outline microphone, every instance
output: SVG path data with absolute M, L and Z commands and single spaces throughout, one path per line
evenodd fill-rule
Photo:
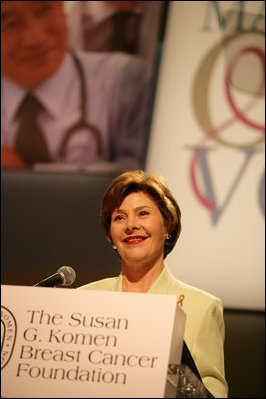
M 38 283 L 33 286 L 46 287 L 61 287 L 69 286 L 73 284 L 76 278 L 76 274 L 73 268 L 69 266 L 63 266 L 58 269 L 56 273 L 50 276 Z

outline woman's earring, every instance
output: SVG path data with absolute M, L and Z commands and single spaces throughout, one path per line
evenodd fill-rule
M 168 234 L 167 233 L 166 240 L 170 240 L 171 236 L 172 235 Z
M 109 240 L 110 243 L 113 249 L 116 250 L 116 246 L 114 244 L 112 240 Z

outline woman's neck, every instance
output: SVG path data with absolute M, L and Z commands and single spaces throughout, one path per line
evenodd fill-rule
M 140 268 L 132 268 L 127 265 L 122 265 L 122 287 L 123 291 L 128 292 L 140 292 L 144 293 L 148 292 L 150 288 L 161 273 L 164 267 L 164 263 L 160 262 L 152 266 L 144 266 Z

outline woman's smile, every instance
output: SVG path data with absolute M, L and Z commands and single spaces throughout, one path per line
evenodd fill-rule
M 124 240 L 122 241 L 128 245 L 135 245 L 141 243 L 147 239 L 149 237 L 145 236 L 147 237 L 137 235 L 135 236 L 130 236 L 124 239 Z

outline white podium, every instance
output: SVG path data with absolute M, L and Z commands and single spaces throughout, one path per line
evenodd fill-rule
M 1 296 L 1 370 L 2 382 L 1 397 L 45 398 L 110 397 L 116 398 L 136 397 L 175 397 L 176 393 L 167 383 L 168 363 L 180 363 L 183 344 L 183 338 L 186 316 L 177 303 L 177 297 L 170 295 L 143 294 L 77 290 L 77 289 L 12 286 L 1 285 Z

